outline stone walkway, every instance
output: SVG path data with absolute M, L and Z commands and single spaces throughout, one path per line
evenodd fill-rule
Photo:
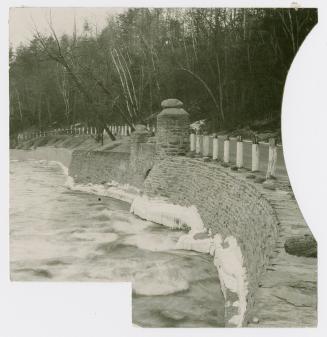
M 285 251 L 284 246 L 285 240 L 290 237 L 312 234 L 305 221 L 294 197 L 288 181 L 284 179 L 280 180 L 275 181 L 276 190 L 270 190 L 263 188 L 262 184 L 253 182 L 265 198 L 273 205 L 280 223 L 279 226 L 279 240 L 277 241 L 276 248 L 270 259 L 270 265 L 266 267 L 266 272 L 263 276 L 256 294 L 254 307 L 249 316 L 251 321 L 247 323 L 249 327 L 315 327 L 317 324 L 317 259 L 290 255 Z M 249 175 L 249 171 L 243 170 L 242 172 L 236 171 L 235 175 L 245 177 Z

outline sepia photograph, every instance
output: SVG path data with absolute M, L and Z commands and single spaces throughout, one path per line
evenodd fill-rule
M 281 118 L 284 89 L 289 70 L 302 44 L 318 22 L 318 9 L 293 6 L 286 8 L 209 8 L 11 7 L 9 15 L 9 187 L 10 282 L 130 282 L 132 289 L 132 326 L 146 328 L 277 328 L 317 328 L 317 242 L 304 218 L 296 200 L 285 163 Z

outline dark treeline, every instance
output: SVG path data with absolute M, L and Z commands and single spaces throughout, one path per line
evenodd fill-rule
M 108 123 L 123 123 L 133 126 L 137 123 L 147 123 L 160 109 L 160 102 L 166 98 L 173 97 L 182 100 L 192 120 L 205 119 L 209 120 L 212 130 L 235 127 L 255 120 L 279 118 L 285 79 L 294 56 L 305 38 L 317 21 L 316 9 L 130 9 L 122 14 L 108 19 L 106 27 L 100 31 L 85 21 L 83 33 L 58 36 L 50 23 L 50 34 L 46 36 L 38 32 L 36 27 L 34 37 L 28 46 L 21 46 L 14 51 L 10 50 L 10 129 L 13 134 L 30 128 L 45 129 L 79 123 L 96 126 L 100 133 Z

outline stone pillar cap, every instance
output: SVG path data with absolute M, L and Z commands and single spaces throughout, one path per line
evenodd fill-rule
M 182 108 L 184 103 L 179 100 L 174 98 L 169 98 L 171 99 L 167 99 L 161 102 L 161 106 L 163 109 L 170 108 Z

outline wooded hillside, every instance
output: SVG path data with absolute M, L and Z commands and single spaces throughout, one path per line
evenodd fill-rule
M 151 119 L 160 109 L 160 103 L 163 99 L 174 97 L 182 100 L 192 120 L 208 119 L 213 132 L 250 123 L 255 120 L 279 118 L 284 84 L 291 62 L 304 39 L 317 22 L 317 11 L 313 9 L 130 9 L 122 14 L 108 19 L 106 27 L 100 31 L 86 21 L 83 33 L 58 36 L 49 22 L 51 34 L 46 36 L 35 30 L 35 36 L 29 44 L 10 51 L 10 130 L 12 134 L 31 128 L 43 130 L 78 123 L 96 126 L 100 133 L 106 124 L 123 123 L 132 126 L 139 122 L 151 123 Z

